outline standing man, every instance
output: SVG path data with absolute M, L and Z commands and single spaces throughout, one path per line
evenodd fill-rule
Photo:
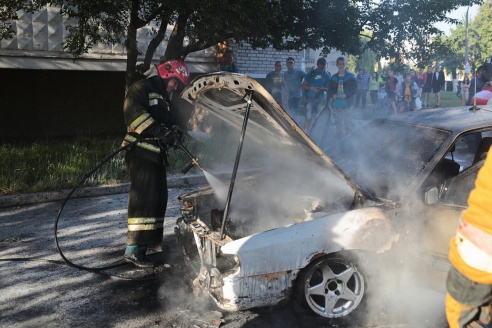
M 229 49 L 224 52 L 223 62 L 220 66 L 220 70 L 223 71 L 237 73 L 239 72 L 234 62 L 234 58 L 233 51 Z
M 266 75 L 266 89 L 273 97 L 278 104 L 283 107 L 282 91 L 284 83 L 283 76 L 281 73 L 282 65 L 280 61 L 276 61 L 274 65 L 274 70 Z
M 360 70 L 356 78 L 357 80 L 357 84 L 358 88 L 355 101 L 355 107 L 359 107 L 359 104 L 361 109 L 365 109 L 366 106 L 367 94 L 369 90 L 370 75 L 369 75 L 367 66 L 364 66 L 362 70 Z
M 432 68 L 433 67 L 429 66 L 423 76 L 422 95 L 423 93 L 423 103 L 422 107 L 424 108 L 429 107 L 430 103 L 430 95 L 432 88 L 433 75 Z
M 135 82 L 129 89 L 124 102 L 124 119 L 128 129 L 123 144 L 130 146 L 125 155 L 125 161 L 129 172 L 131 184 L 129 193 L 128 208 L 128 230 L 124 260 L 139 267 L 152 267 L 156 264 L 147 258 L 147 253 L 162 251 L 163 225 L 167 204 L 168 196 L 166 170 L 167 160 L 166 150 L 170 147 L 181 145 L 182 133 L 176 124 L 175 111 L 171 106 L 170 95 L 180 87 L 189 83 L 189 74 L 187 65 L 179 60 L 171 60 L 155 66 L 145 73 L 148 78 Z
M 400 84 L 403 82 L 403 74 L 402 76 L 401 72 L 397 71 L 395 74 L 395 76 L 394 76 Z
M 326 58 L 319 58 L 317 61 L 317 68 L 310 71 L 306 76 L 301 87 L 306 91 L 306 118 L 304 126 L 304 131 L 309 134 L 311 127 L 311 122 L 316 120 L 318 116 L 325 106 L 327 101 L 326 92 L 328 89 L 330 78 L 330 74 L 326 70 Z
M 422 88 L 424 83 L 424 69 L 422 68 L 420 68 L 418 73 L 417 76 L 419 82 L 418 83 L 419 87 L 421 88 L 421 92 L 422 92 Z
M 286 61 L 287 70 L 284 74 L 284 82 L 287 89 L 288 97 L 288 110 L 293 119 L 296 120 L 299 113 L 302 97 L 301 85 L 306 75 L 303 71 L 294 68 L 295 61 L 292 57 L 288 57 Z
M 390 101 L 390 104 L 394 114 L 396 114 L 397 113 L 396 100 L 397 91 L 399 83 L 394 74 L 392 69 L 388 70 L 388 75 L 386 79 L 386 83 L 385 90 L 387 94 Z
M 410 80 L 416 83 L 420 90 L 421 86 L 421 81 L 417 75 L 415 70 L 411 69 L 409 72 L 410 78 Z
M 345 57 L 339 57 L 336 61 L 338 72 L 332 76 L 329 85 L 328 96 L 331 100 L 330 110 L 331 109 L 335 124 L 337 137 L 340 138 L 349 133 L 351 128 L 350 115 L 350 106 L 357 91 L 357 82 L 355 76 L 346 70 Z
M 472 79 L 470 83 L 469 90 L 468 99 L 466 105 L 469 106 L 473 104 L 472 100 L 476 93 L 478 93 L 484 87 L 483 74 L 484 66 L 482 65 L 477 68 L 475 76 Z
M 435 71 L 433 75 L 432 86 L 432 90 L 435 95 L 435 104 L 434 108 L 438 108 L 440 105 L 441 93 L 444 87 L 445 83 L 445 79 L 444 74 L 441 70 L 441 68 L 439 64 L 438 63 L 435 67 Z
M 488 155 L 485 160 L 483 167 L 479 170 L 475 184 L 475 188 L 471 192 L 468 199 L 468 208 L 462 213 L 456 235 L 450 242 L 449 259 L 452 265 L 447 278 L 446 315 L 450 328 L 475 327 L 491 327 L 492 299 L 492 156 Z

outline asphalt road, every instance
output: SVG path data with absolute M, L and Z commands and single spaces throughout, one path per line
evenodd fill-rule
M 250 327 L 445 327 L 443 295 L 414 284 L 414 280 L 396 276 L 392 283 L 394 292 L 371 303 L 373 314 L 367 321 L 344 323 L 337 321 L 321 321 L 309 315 L 298 315 L 291 303 L 272 309 L 231 313 L 220 312 L 209 300 L 195 300 L 190 286 L 195 273 L 189 271 L 174 238 L 174 226 L 179 213 L 178 195 L 190 189 L 170 189 L 169 203 L 165 222 L 164 255 L 155 255 L 166 263 L 155 269 L 137 269 L 131 265 L 120 262 L 124 249 L 126 230 L 126 212 L 127 194 L 123 193 L 69 200 L 61 216 L 58 229 L 60 247 L 67 258 L 78 265 L 94 268 L 118 264 L 123 265 L 99 272 L 84 271 L 68 265 L 63 261 L 55 246 L 54 235 L 54 223 L 62 201 L 19 206 L 0 209 L 0 327 L 213 327 L 231 328 Z

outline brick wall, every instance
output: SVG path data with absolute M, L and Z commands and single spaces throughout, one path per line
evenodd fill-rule
M 312 67 L 316 66 L 316 62 L 319 57 L 320 51 L 309 49 L 304 52 L 302 51 L 277 51 L 271 47 L 263 49 L 255 49 L 250 45 L 246 43 L 236 43 L 229 46 L 229 48 L 233 50 L 236 64 L 240 73 L 246 74 L 257 79 L 265 78 L 266 74 L 274 69 L 274 65 L 275 61 L 280 60 L 283 65 L 283 71 L 286 70 L 285 62 L 288 57 L 293 57 L 296 62 L 295 67 L 301 69 L 303 65 L 307 71 Z M 336 72 L 336 59 L 342 55 L 339 51 L 334 51 L 327 56 L 327 70 L 332 74 Z M 305 57 L 305 61 L 303 64 L 303 57 Z

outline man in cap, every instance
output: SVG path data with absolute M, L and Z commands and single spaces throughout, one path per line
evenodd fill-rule
M 154 66 L 144 74 L 147 78 L 135 82 L 128 91 L 124 103 L 124 119 L 128 129 L 123 144 L 129 147 L 125 155 L 125 160 L 129 173 L 131 181 L 128 204 L 128 230 L 124 260 L 139 267 L 152 267 L 157 265 L 146 256 L 150 253 L 162 251 L 163 225 L 167 204 L 168 196 L 166 170 L 167 160 L 166 152 L 167 148 L 180 146 L 182 136 L 181 130 L 176 124 L 175 110 L 171 106 L 171 93 L 189 83 L 189 73 L 187 65 L 182 60 L 171 60 Z

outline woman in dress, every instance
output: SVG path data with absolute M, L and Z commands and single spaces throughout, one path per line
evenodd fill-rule
M 468 76 L 467 73 L 464 77 L 464 78 L 461 85 L 461 92 L 462 106 L 466 106 L 465 105 L 467 102 L 469 93 L 469 89 L 470 81 Z

